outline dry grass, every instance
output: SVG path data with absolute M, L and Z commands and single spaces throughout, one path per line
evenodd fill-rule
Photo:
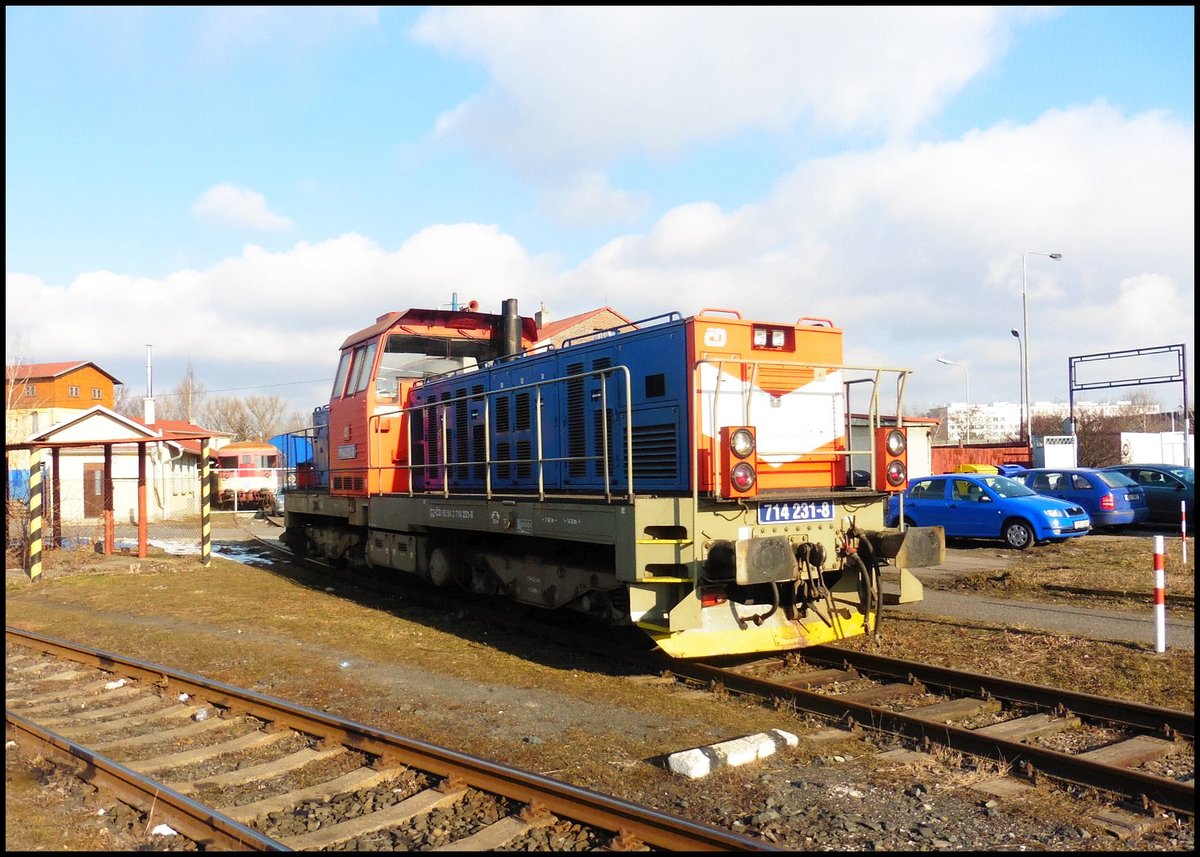
M 730 693 L 701 699 L 668 686 L 628 680 L 617 665 L 583 653 L 561 651 L 457 612 L 441 613 L 407 604 L 403 595 L 385 598 L 339 577 L 250 567 L 215 557 L 207 569 L 193 557 L 107 558 L 48 554 L 46 580 L 36 585 L 10 576 L 6 593 L 6 621 L 19 627 L 159 662 L 318 708 L 358 721 L 630 799 L 654 804 L 669 789 L 682 789 L 698 817 L 716 817 L 738 775 L 729 771 L 683 788 L 649 760 L 679 749 L 775 728 L 806 733 L 813 723 L 785 706 L 776 710 Z M 1158 656 L 1147 646 L 1086 641 L 1055 635 L 893 613 L 884 617 L 882 650 L 861 636 L 844 644 L 886 654 L 1188 710 L 1194 707 L 1194 653 L 1177 649 Z M 1088 554 L 1039 549 L 1015 559 L 1012 577 L 1031 582 L 1022 595 L 1035 598 L 1044 582 L 1084 581 L 1097 560 Z M 834 744 L 804 741 L 788 758 L 840 752 L 856 757 L 871 753 L 861 739 L 850 735 Z M 949 768 L 968 778 L 996 773 L 964 765 Z M 53 851 L 62 832 L 48 827 L 41 845 Z M 82 817 L 78 842 L 104 848 L 83 836 L 93 828 Z M 1085 567 L 1056 573 L 1051 566 L 1077 562 Z M 1129 564 L 1139 566 L 1136 549 L 1129 550 Z
M 1071 690 L 1184 710 L 1194 709 L 1194 650 L 1171 648 L 1159 655 L 1150 644 L 1102 641 L 974 623 L 966 625 L 955 619 L 894 614 L 881 624 L 882 642 L 878 647 L 871 638 L 859 637 L 841 642 L 841 646 L 893 657 L 924 661 L 956 669 L 997 675 Z
M 1155 583 L 1153 539 L 1090 535 L 1063 543 L 1039 545 L 1025 552 L 1009 551 L 1011 565 L 1002 573 L 979 573 L 958 578 L 950 583 L 934 582 L 935 587 L 992 592 L 1015 598 L 1063 598 L 1077 602 L 1081 595 L 1090 591 L 1092 600 L 1109 604 L 1126 603 L 1144 605 L 1152 600 Z M 1183 560 L 1183 541 L 1177 536 L 1164 538 L 1165 591 L 1170 599 L 1194 597 L 1195 544 L 1189 538 L 1187 564 Z

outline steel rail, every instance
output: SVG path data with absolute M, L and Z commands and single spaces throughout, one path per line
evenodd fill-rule
M 288 847 L 204 805 L 118 763 L 6 709 L 6 733 L 19 736 L 18 741 L 32 742 L 40 750 L 74 768 L 81 779 L 111 793 L 118 799 L 147 814 L 148 823 L 165 823 L 179 833 L 206 849 L 269 851 L 291 851 Z
M 802 654 L 805 659 L 836 665 L 848 664 L 862 671 L 903 678 L 912 677 L 927 686 L 935 686 L 968 693 L 985 692 L 998 698 L 1049 708 L 1064 705 L 1073 713 L 1150 730 L 1159 730 L 1191 740 L 1195 737 L 1194 712 L 1163 708 L 1130 701 L 1118 700 L 1084 693 L 926 664 L 922 664 L 824 645 L 806 648 Z
M 345 719 L 199 676 L 7 626 L 7 639 L 78 662 L 85 663 L 146 680 L 173 691 L 182 690 L 214 705 L 327 739 L 380 758 L 386 764 L 405 764 L 528 804 L 534 804 L 549 812 L 668 850 L 735 851 L 785 851 L 769 843 L 691 821 L 536 774 L 354 722 Z
M 1033 777 L 1040 773 L 1053 778 L 1138 799 L 1146 806 L 1155 806 L 1194 817 L 1194 782 L 1183 783 L 1171 779 L 1124 768 L 1118 768 L 1068 754 L 1007 739 L 985 736 L 963 727 L 933 722 L 911 715 L 753 677 L 698 663 L 673 664 L 666 668 L 677 675 L 761 698 L 783 701 L 801 710 L 839 721 L 904 735 L 1010 765 Z

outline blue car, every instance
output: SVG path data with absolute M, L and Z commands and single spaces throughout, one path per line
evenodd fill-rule
M 898 527 L 901 519 L 901 497 L 903 501 L 903 520 L 910 526 L 942 526 L 947 537 L 989 539 L 1001 539 L 1008 547 L 1023 551 L 1038 542 L 1063 540 L 1084 535 L 1090 531 L 1091 521 L 1085 510 L 1077 504 L 1040 495 L 1013 479 L 1001 475 L 952 473 L 919 478 L 911 481 L 906 491 L 889 498 L 887 526 Z
M 1194 468 L 1186 466 L 1161 464 L 1129 464 L 1101 468 L 1106 471 L 1119 472 L 1131 478 L 1144 490 L 1150 509 L 1148 523 L 1180 527 L 1181 515 L 1185 514 L 1188 532 L 1194 529 L 1193 515 L 1194 511 L 1195 485 Z
M 1083 507 L 1090 517 L 1094 528 L 1115 528 L 1139 524 L 1147 520 L 1150 514 L 1146 493 L 1134 480 L 1120 472 L 1086 468 L 1037 468 L 1023 471 L 1012 477 L 1037 493 L 1071 502 Z

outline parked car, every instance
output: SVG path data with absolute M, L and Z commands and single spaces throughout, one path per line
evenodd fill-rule
M 906 491 L 889 498 L 887 525 L 895 528 L 901 522 L 900 500 L 903 496 L 903 520 L 911 526 L 943 526 L 946 537 L 1000 539 L 1009 547 L 1023 551 L 1038 542 L 1063 540 L 1084 535 L 1090 531 L 1091 521 L 1085 510 L 1078 504 L 1041 495 L 1011 478 L 992 474 L 955 473 L 922 477 L 911 481 Z
M 1189 530 L 1194 528 L 1193 512 L 1195 492 L 1194 468 L 1177 465 L 1155 464 L 1124 464 L 1103 468 L 1102 470 L 1119 472 L 1129 477 L 1144 489 L 1149 507 L 1148 523 L 1165 524 L 1179 526 L 1182 501 L 1185 505 L 1186 522 Z
M 1011 477 L 1041 495 L 1054 497 L 1082 506 L 1088 514 L 1094 527 L 1115 528 L 1144 522 L 1148 519 L 1150 511 L 1144 490 L 1131 478 L 1122 473 L 1091 468 L 1034 468 L 1015 474 Z

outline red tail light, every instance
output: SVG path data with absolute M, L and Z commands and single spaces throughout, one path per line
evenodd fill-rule
M 711 607 L 726 603 L 728 599 L 725 589 L 722 587 L 713 587 L 700 590 L 701 607 Z
M 755 453 L 756 445 L 755 429 L 751 426 L 725 426 L 720 428 L 719 435 L 720 474 L 722 482 L 720 496 L 731 499 L 738 498 L 752 498 L 757 494 L 756 471 L 757 462 Z
M 1107 511 L 1114 511 L 1116 506 L 1114 495 L 1110 493 L 1106 493 L 1100 500 L 1100 509 Z
M 905 428 L 885 427 L 876 429 L 875 434 L 876 449 L 875 454 L 875 487 L 879 490 L 890 492 L 904 491 L 907 487 L 907 440 Z

